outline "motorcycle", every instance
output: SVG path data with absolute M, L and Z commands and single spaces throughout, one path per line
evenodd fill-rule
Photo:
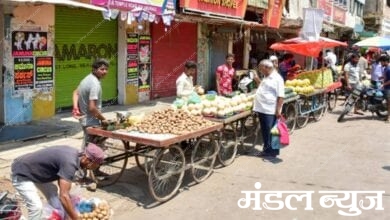
M 364 111 L 369 111 L 373 114 L 377 114 L 378 117 L 383 118 L 388 116 L 386 101 L 383 92 L 379 89 L 379 85 L 375 88 L 362 85 L 357 85 L 348 96 L 344 105 L 344 109 L 338 118 L 337 122 L 342 122 L 344 118 L 351 110 L 355 105 L 357 109 Z
M 5 191 L 0 191 L 0 219 L 9 220 L 18 220 L 22 218 L 22 212 L 17 200 L 15 199 L 13 199 L 9 196 L 8 195 L 9 193 Z

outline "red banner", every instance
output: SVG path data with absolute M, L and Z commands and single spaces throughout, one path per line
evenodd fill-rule
M 210 0 L 180 0 L 180 7 L 184 8 L 187 10 L 208 13 L 218 15 L 225 17 L 231 17 L 244 19 L 245 13 L 247 5 L 247 0 L 218 0 L 214 1 Z
M 335 7 L 334 5 L 333 10 L 333 22 L 336 22 L 344 25 L 346 22 L 346 11 L 338 7 Z
M 275 28 L 279 28 L 281 21 L 282 16 L 283 8 L 285 4 L 285 0 L 269 0 L 269 6 L 268 10 L 265 11 L 263 21 L 264 19 L 264 24 L 265 24 L 270 27 Z

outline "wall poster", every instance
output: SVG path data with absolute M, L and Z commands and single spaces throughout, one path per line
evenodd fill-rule
M 127 33 L 127 78 L 126 83 L 132 85 L 139 87 L 138 86 L 138 43 L 139 39 L 138 38 L 138 34 L 134 33 Z
M 53 62 L 53 57 L 36 57 L 35 60 L 35 88 L 40 89 L 50 89 L 52 88 L 54 83 Z
M 18 90 L 33 89 L 34 87 L 34 58 L 32 57 L 21 57 L 17 58 L 14 58 L 14 90 Z
M 149 35 L 140 35 L 139 38 L 139 88 L 140 90 L 145 89 L 150 89 L 150 83 L 151 75 L 150 77 L 151 65 L 151 36 Z
M 44 56 L 48 55 L 47 46 L 47 32 L 29 31 L 13 31 L 12 34 L 12 56 L 16 57 L 37 56 Z

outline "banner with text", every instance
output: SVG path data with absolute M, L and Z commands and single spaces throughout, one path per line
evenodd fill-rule
M 283 8 L 285 4 L 285 0 L 269 0 L 269 6 L 268 10 L 265 11 L 263 21 L 264 19 L 264 25 L 265 23 L 268 27 L 275 28 L 279 28 L 280 26 L 282 16 Z

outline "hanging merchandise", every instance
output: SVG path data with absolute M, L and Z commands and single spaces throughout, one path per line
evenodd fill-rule
M 120 17 L 121 21 L 126 21 L 128 17 L 128 13 L 123 11 L 122 10 L 120 14 L 121 16 Z
M 115 20 L 118 16 L 120 12 L 120 11 L 116 9 L 112 9 L 111 12 L 111 14 L 110 19 Z

